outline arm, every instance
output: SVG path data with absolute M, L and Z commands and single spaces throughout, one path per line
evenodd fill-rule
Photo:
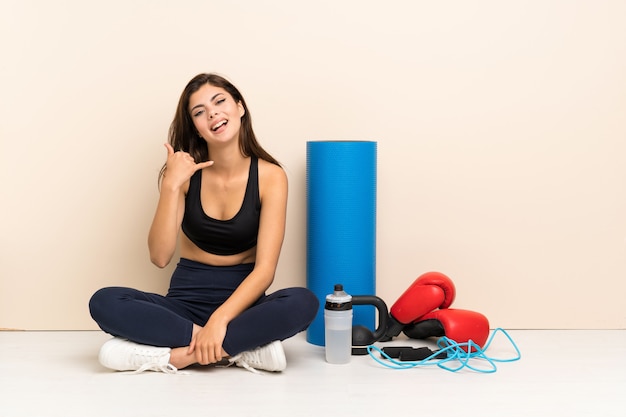
M 168 265 L 175 251 L 176 247 L 178 232 L 181 224 L 184 211 L 185 197 L 183 187 L 176 187 L 167 182 L 165 177 L 161 186 L 160 196 L 154 218 L 149 232 L 148 241 L 151 262 L 160 268 L 163 268 Z
M 261 211 L 256 254 L 255 268 L 226 301 L 215 311 L 201 331 L 194 337 L 190 345 L 189 353 L 196 351 L 196 357 L 201 364 L 211 363 L 221 360 L 222 354 L 222 345 L 228 323 L 248 308 L 261 297 L 273 282 L 285 231 L 288 184 L 286 175 L 283 169 L 275 165 L 265 163 L 262 172 L 259 164 L 260 191 L 262 207 Z
M 185 205 L 185 193 L 188 188 L 189 180 L 196 171 L 213 164 L 212 161 L 197 164 L 189 154 L 181 151 L 175 152 L 170 145 L 166 144 L 168 155 L 166 165 L 166 173 L 161 184 L 160 196 L 154 218 L 149 232 L 148 243 L 151 261 L 157 266 L 162 268 L 168 265 L 175 251 L 178 234 L 183 218 Z

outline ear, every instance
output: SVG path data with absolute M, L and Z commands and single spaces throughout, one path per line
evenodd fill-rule
M 240 118 L 244 116 L 245 114 L 245 109 L 240 100 L 237 104 L 239 109 Z

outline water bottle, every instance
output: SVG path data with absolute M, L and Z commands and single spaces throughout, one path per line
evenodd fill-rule
M 342 284 L 335 284 L 333 294 L 327 294 L 324 313 L 325 337 L 325 350 L 326 362 L 334 364 L 344 364 L 349 363 L 351 357 L 352 341 L 352 297 L 345 292 Z

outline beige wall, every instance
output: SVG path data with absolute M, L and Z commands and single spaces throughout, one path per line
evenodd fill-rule
M 626 213 L 626 3 L 621 1 L 362 1 L 126 1 L 0 1 L 0 177 L 2 186 L 0 254 L 0 327 L 28 329 L 95 329 L 86 309 L 90 294 L 102 286 L 123 285 L 164 292 L 172 267 L 161 271 L 149 263 L 145 241 L 157 197 L 156 177 L 165 155 L 163 144 L 179 93 L 188 79 L 199 72 L 214 71 L 227 75 L 245 94 L 262 144 L 284 163 L 290 177 L 288 232 L 274 288 L 305 283 L 305 145 L 307 140 L 354 139 L 378 141 L 378 187 L 377 294 L 391 304 L 418 275 L 432 269 L 449 274 L 458 286 L 456 306 L 484 312 L 496 328 L 625 328 Z

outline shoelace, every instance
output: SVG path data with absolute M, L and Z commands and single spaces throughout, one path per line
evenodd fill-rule
M 137 370 L 131 372 L 131 374 L 138 374 L 147 371 L 155 371 L 170 374 L 180 373 L 177 368 L 169 363 L 169 354 L 166 355 L 162 354 L 158 356 L 140 350 L 135 352 L 132 362 L 136 364 L 142 363 Z M 163 363 L 166 357 L 167 355 L 167 362 Z
M 158 371 L 169 374 L 176 374 L 180 373 L 177 368 L 172 365 L 168 363 L 164 365 L 154 362 L 150 362 L 144 364 L 136 370 L 131 372 L 131 374 L 138 374 L 150 370 L 154 371 Z
M 236 364 L 236 365 L 244 368 L 253 373 L 261 375 L 262 373 L 258 371 L 258 370 L 254 368 L 243 359 L 243 354 L 239 354 L 229 359 L 229 364 L 226 366 L 231 366 L 232 364 Z

